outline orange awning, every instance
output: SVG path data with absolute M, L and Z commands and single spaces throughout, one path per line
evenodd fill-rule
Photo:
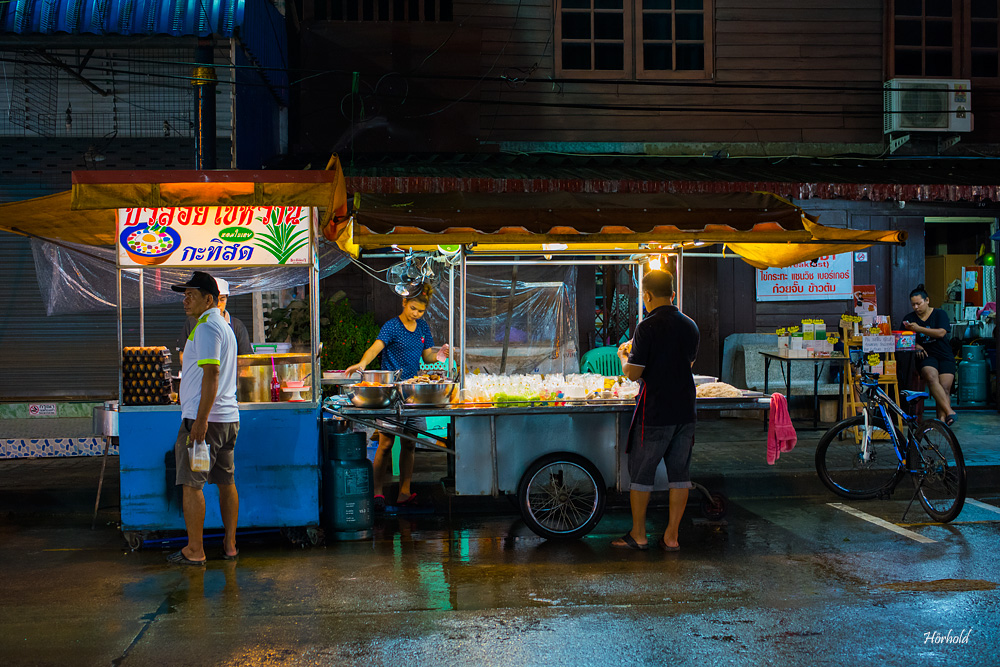
M 345 216 L 347 211 L 345 183 L 338 159 L 334 155 L 326 171 L 96 171 L 73 172 L 72 191 L 24 201 L 0 204 L 0 230 L 47 239 L 89 245 L 114 245 L 115 210 L 119 208 L 141 208 L 208 206 L 309 206 L 324 209 L 321 224 Z
M 516 255 L 516 248 L 548 244 L 587 245 L 587 255 L 642 244 L 658 246 L 695 241 L 724 244 L 756 267 L 784 267 L 824 255 L 850 251 L 879 243 L 904 243 L 907 233 L 894 231 L 858 231 L 825 227 L 796 205 L 769 193 L 685 194 L 635 194 L 541 193 L 474 194 L 457 192 L 442 194 L 355 195 L 355 212 L 350 220 L 325 227 L 323 232 L 349 253 L 366 248 L 474 244 L 482 249 L 504 247 Z

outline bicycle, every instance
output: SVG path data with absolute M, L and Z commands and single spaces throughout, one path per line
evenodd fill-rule
M 939 522 L 949 522 L 959 515 L 964 505 L 967 489 L 967 474 L 963 455 L 957 439 L 950 427 L 938 419 L 918 421 L 916 417 L 908 414 L 878 386 L 878 375 L 864 370 L 864 366 L 850 359 L 859 370 L 859 394 L 864 407 L 861 414 L 840 421 L 823 435 L 816 450 L 815 461 L 818 475 L 828 489 L 839 496 L 850 499 L 888 498 L 908 472 L 916 488 L 903 515 L 904 519 L 916 497 L 930 517 Z M 903 391 L 906 402 L 930 396 L 928 392 Z M 906 430 L 905 439 L 891 416 L 898 417 Z

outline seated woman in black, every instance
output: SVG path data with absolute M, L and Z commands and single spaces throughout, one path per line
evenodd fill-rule
M 940 309 L 931 308 L 925 286 L 921 284 L 909 294 L 913 312 L 903 317 L 903 325 L 905 329 L 916 333 L 917 341 L 916 349 L 917 365 L 931 395 L 935 400 L 937 416 L 951 426 L 957 417 L 950 404 L 950 394 L 955 379 L 956 365 L 949 338 L 950 322 L 946 313 Z

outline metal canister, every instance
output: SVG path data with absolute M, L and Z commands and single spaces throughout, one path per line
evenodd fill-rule
M 367 458 L 365 434 L 360 432 L 336 433 L 334 428 L 324 428 L 323 501 L 322 514 L 328 537 L 333 540 L 356 540 L 370 537 L 373 524 L 373 511 L 374 481 L 372 464 Z
M 984 348 L 979 345 L 964 345 L 962 349 L 962 360 L 958 365 L 958 404 L 963 407 L 972 407 L 985 406 L 987 397 L 988 371 L 988 365 L 985 359 Z

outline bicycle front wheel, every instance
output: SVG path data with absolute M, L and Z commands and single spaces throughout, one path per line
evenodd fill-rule
M 846 419 L 834 425 L 821 439 L 816 451 L 815 462 L 818 475 L 828 489 L 839 496 L 850 499 L 868 499 L 877 497 L 881 492 L 894 486 L 902 473 L 889 430 L 881 418 L 872 418 L 866 433 L 864 415 L 858 415 Z M 899 430 L 892 426 L 901 442 Z
M 920 454 L 920 462 L 910 468 L 914 470 L 912 476 L 920 502 L 929 516 L 940 522 L 949 522 L 959 515 L 964 505 L 967 491 L 967 475 L 963 455 L 956 437 L 949 427 L 939 420 L 931 420 L 922 424 L 914 438 Z

